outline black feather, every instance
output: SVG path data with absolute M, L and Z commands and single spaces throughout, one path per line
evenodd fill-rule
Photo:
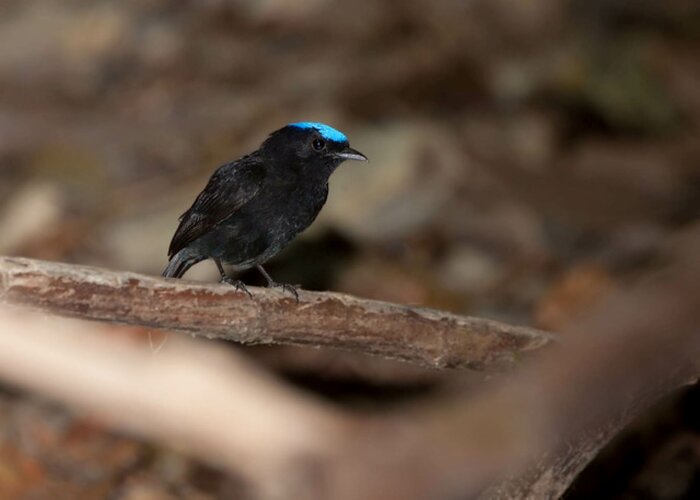
M 191 207 L 179 217 L 180 223 L 171 241 L 167 255 L 171 257 L 204 234 L 214 229 L 217 225 L 233 215 L 244 205 L 252 199 L 262 186 L 266 173 L 258 154 L 254 153 L 237 160 L 219 167 L 211 177 L 203 191 L 199 194 Z

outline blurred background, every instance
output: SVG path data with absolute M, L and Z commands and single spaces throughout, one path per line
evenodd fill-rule
M 276 280 L 402 303 L 423 305 L 557 331 L 572 323 L 606 293 L 639 279 L 682 248 L 684 235 L 700 230 L 700 5 L 696 0 L 568 0 L 355 0 L 209 0 L 170 2 L 163 0 L 3 0 L 0 4 L 0 252 L 160 275 L 179 214 L 187 209 L 217 166 L 256 148 L 270 132 L 292 121 L 323 121 L 343 131 L 371 162 L 343 165 L 333 176 L 329 201 L 316 223 L 268 267 Z M 158 445 L 123 436 L 41 398 L 0 387 L 0 492 L 4 498 L 106 498 L 235 498 L 244 496 L 236 479 Z M 699 391 L 691 387 L 662 403 L 611 444 L 571 488 L 567 498 L 691 498 L 700 493 Z M 285 378 L 340 405 L 360 411 L 396 405 L 415 396 L 478 382 L 478 376 L 434 372 L 346 353 L 259 347 L 244 350 Z M 187 279 L 216 280 L 215 265 L 205 261 L 191 270 Z M 247 272 L 242 279 L 260 285 L 260 276 Z

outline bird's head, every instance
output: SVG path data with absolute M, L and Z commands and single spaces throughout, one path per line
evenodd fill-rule
M 303 165 L 305 169 L 317 169 L 327 171 L 329 175 L 338 165 L 347 160 L 367 161 L 367 159 L 362 153 L 350 147 L 347 137 L 339 131 L 325 124 L 316 122 L 296 122 L 288 125 L 271 134 L 262 147 L 263 152 L 281 160 Z

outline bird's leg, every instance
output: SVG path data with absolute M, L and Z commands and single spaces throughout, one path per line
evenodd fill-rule
M 227 276 L 223 267 L 220 259 L 214 257 L 214 261 L 221 275 L 220 282 L 228 284 L 234 287 L 236 291 L 243 291 L 252 299 L 253 297 L 251 293 L 247 288 L 245 284 L 241 280 L 237 280 Z
M 299 287 L 291 284 L 286 284 L 275 282 L 272 278 L 264 269 L 261 264 L 256 264 L 256 267 L 259 271 L 265 278 L 267 282 L 267 285 L 269 288 L 278 287 L 293 294 L 297 302 L 299 302 L 299 296 L 297 291 Z

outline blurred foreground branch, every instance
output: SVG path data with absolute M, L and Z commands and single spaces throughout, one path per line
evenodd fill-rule
M 132 273 L 19 258 L 0 257 L 0 303 L 22 306 L 53 314 L 118 323 L 133 324 L 250 344 L 289 344 L 341 348 L 414 362 L 431 367 L 461 367 L 480 368 L 511 363 L 519 359 L 524 353 L 540 349 L 552 342 L 552 335 L 531 328 L 511 326 L 490 320 L 460 316 L 426 308 L 412 307 L 356 298 L 338 293 L 301 291 L 299 304 L 281 291 L 252 287 L 253 299 L 227 285 L 196 283 L 178 280 L 167 280 Z
M 392 420 L 379 432 L 381 444 L 357 442 L 356 458 L 364 460 L 352 484 L 368 485 L 363 498 L 382 498 L 366 469 L 382 466 L 382 492 L 391 491 L 392 498 L 541 498 L 558 498 L 600 447 L 632 418 L 664 395 L 684 384 L 695 383 L 700 375 L 700 265 L 691 251 L 692 259 L 670 271 L 656 276 L 633 290 L 616 294 L 568 331 L 563 331 L 562 349 L 549 352 L 508 380 L 503 380 L 476 398 L 455 400 L 445 404 L 428 406 L 402 418 L 403 426 Z
M 107 335 L 103 325 L 60 320 L 49 322 L 39 315 L 23 313 L 0 306 L 0 378 L 18 386 L 45 394 L 97 416 L 112 425 L 184 449 L 206 461 L 223 465 L 252 482 L 264 498 L 277 497 L 284 491 L 304 492 L 306 485 L 289 483 L 304 477 L 315 464 L 328 460 L 338 445 L 336 440 L 345 434 L 345 419 L 330 408 L 283 385 L 239 355 L 187 339 L 171 339 L 166 349 L 154 356 L 143 343 L 126 342 L 123 336 Z

